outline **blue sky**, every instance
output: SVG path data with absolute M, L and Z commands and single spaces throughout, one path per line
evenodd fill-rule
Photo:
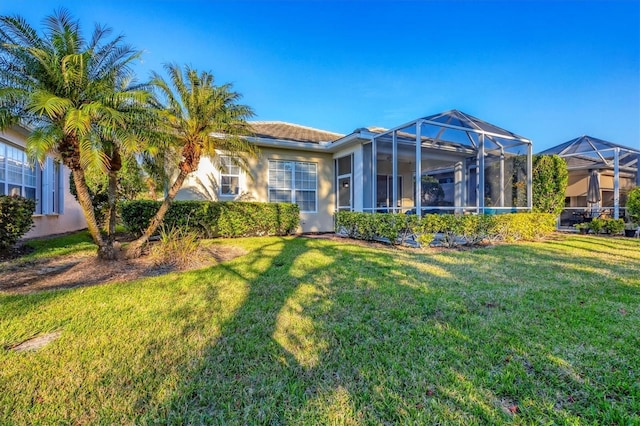
M 95 22 L 107 25 L 126 36 L 129 43 L 146 52 L 137 68 L 140 80 L 147 78 L 150 70 L 162 70 L 162 63 L 173 62 L 213 72 L 219 83 L 233 82 L 235 89 L 244 95 L 243 101 L 255 109 L 256 119 L 286 121 L 346 134 L 362 126 L 393 127 L 416 118 L 456 108 L 533 140 L 536 152 L 585 134 L 640 149 L 640 0 L 610 1 L 343 1 L 279 2 L 259 1 L 63 1 L 13 0 L 0 3 L 0 15 L 21 15 L 39 29 L 42 18 L 63 6 L 79 19 L 88 34 Z

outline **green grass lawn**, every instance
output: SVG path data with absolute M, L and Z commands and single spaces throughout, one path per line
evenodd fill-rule
M 0 295 L 0 424 L 116 423 L 233 424 L 640 424 L 640 240 L 579 236 L 561 236 L 550 242 L 499 246 L 465 251 L 413 251 L 371 248 L 325 240 L 301 238 L 264 238 L 217 241 L 213 244 L 242 245 L 250 254 L 212 268 L 130 282 L 21 296 Z M 5 349 L 31 337 L 56 330 L 61 337 L 38 351 L 17 353 Z

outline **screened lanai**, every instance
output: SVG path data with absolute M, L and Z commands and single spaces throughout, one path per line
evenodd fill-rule
M 532 141 L 457 110 L 453 110 L 418 119 L 389 130 L 369 129 L 374 133 L 371 142 L 363 146 L 363 210 L 370 212 L 390 212 L 422 215 L 430 213 L 495 213 L 528 210 L 532 204 L 531 177 Z
M 540 154 L 557 154 L 566 160 L 569 173 L 569 179 L 565 201 L 565 209 L 561 215 L 560 226 L 567 226 L 597 217 L 608 217 L 621 218 L 625 216 L 626 197 L 629 191 L 640 184 L 640 178 L 638 174 L 638 160 L 640 156 L 640 150 L 628 147 L 585 135 L 574 139 L 544 151 Z

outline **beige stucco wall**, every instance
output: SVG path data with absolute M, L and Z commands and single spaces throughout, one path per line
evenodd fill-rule
M 69 192 L 69 170 L 64 166 L 63 171 L 64 193 L 63 214 L 39 215 L 33 216 L 35 226 L 25 235 L 25 238 L 30 238 L 46 236 L 70 232 L 86 228 L 86 222 L 81 208 L 79 204 Z M 4 131 L 0 131 L 0 139 L 4 142 L 24 149 L 26 145 L 26 140 L 27 134 L 23 131 L 16 129 L 8 129 Z
M 85 218 L 81 207 L 75 198 L 69 191 L 69 179 L 70 171 L 65 167 L 63 173 L 63 179 L 65 191 L 64 194 L 64 208 L 62 214 L 36 215 L 33 216 L 35 226 L 24 237 L 29 238 L 40 237 L 71 232 L 83 229 L 87 227 Z
M 202 199 L 207 200 L 238 200 L 268 202 L 268 160 L 285 160 L 317 163 L 317 211 L 313 213 L 301 212 L 299 232 L 307 233 L 314 232 L 330 232 L 334 231 L 333 216 L 335 207 L 334 174 L 334 165 L 332 155 L 321 153 L 262 147 L 259 158 L 249 160 L 250 175 L 240 175 L 240 195 L 235 197 L 219 197 L 218 192 L 220 173 L 208 158 L 203 158 L 197 171 L 189 177 L 175 199 L 184 200 Z

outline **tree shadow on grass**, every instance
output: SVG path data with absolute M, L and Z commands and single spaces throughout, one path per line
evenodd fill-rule
M 542 418 L 562 423 L 580 418 L 580 410 L 588 409 L 597 399 L 584 384 L 580 373 L 554 351 L 559 338 L 579 344 L 571 329 L 555 335 L 549 329 L 570 316 L 554 309 L 528 312 L 524 318 L 512 318 L 520 303 L 538 303 L 523 291 L 523 299 L 511 296 L 502 300 L 495 297 L 518 287 L 509 281 L 486 282 L 476 290 L 465 282 L 479 282 L 475 269 L 504 259 L 503 252 L 464 253 L 440 256 L 394 253 L 306 239 L 284 239 L 254 251 L 240 261 L 217 266 L 246 287 L 247 295 L 234 314 L 220 325 L 220 331 L 184 375 L 171 397 L 152 410 L 143 420 L 177 424 L 281 424 L 356 423 L 378 424 L 411 423 L 509 423 L 520 418 L 530 422 Z M 210 286 L 206 297 L 212 311 L 221 303 L 221 287 Z M 507 272 L 530 253 L 527 247 L 514 247 L 514 260 L 503 266 Z M 562 401 L 582 395 L 584 401 L 574 405 Z M 517 272 L 539 273 L 532 264 Z M 188 306 L 174 313 L 181 317 L 189 314 Z M 184 334 L 193 332 L 192 325 L 186 324 Z M 550 253 L 546 262 L 558 257 Z M 544 383 L 542 394 L 536 388 Z
M 392 283 L 397 279 L 392 255 L 359 248 L 345 249 L 345 245 L 321 243 L 307 239 L 283 240 L 281 251 L 257 250 L 244 259 L 245 263 L 268 261 L 269 267 L 239 268 L 237 264 L 219 265 L 242 282 L 248 282 L 248 293 L 241 307 L 222 327 L 220 335 L 205 351 L 200 361 L 183 379 L 173 397 L 150 415 L 164 423 L 219 424 L 292 424 L 341 421 L 354 422 L 392 423 L 428 417 L 429 392 L 436 384 L 437 373 L 427 374 L 420 359 L 428 350 L 438 363 L 446 361 L 451 353 L 469 349 L 456 343 L 465 338 L 447 327 L 442 313 L 427 286 L 421 288 Z M 503 416 L 498 409 L 487 409 L 478 404 L 471 410 L 477 418 L 495 422 Z M 214 310 L 219 293 L 213 289 L 208 296 Z M 443 335 L 451 345 L 434 344 L 431 339 Z M 459 404 L 453 403 L 452 418 L 464 411 Z M 408 265 L 406 274 L 419 274 Z

